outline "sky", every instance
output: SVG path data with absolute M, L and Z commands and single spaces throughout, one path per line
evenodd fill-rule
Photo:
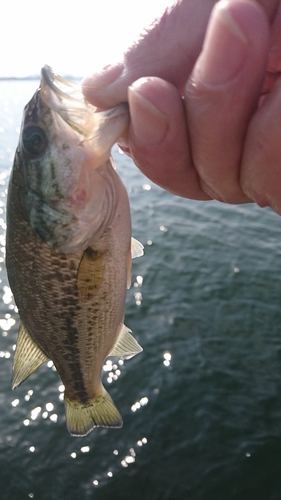
M 25 76 L 39 74 L 41 67 L 45 64 L 52 66 L 56 73 L 64 75 L 85 76 L 107 64 L 118 61 L 126 47 L 130 45 L 140 32 L 162 12 L 166 6 L 173 4 L 173 0 L 44 0 L 3 0 L 1 7 L 0 46 L 0 77 L 9 76 Z

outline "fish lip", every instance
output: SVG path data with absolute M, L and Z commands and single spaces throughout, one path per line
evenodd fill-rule
M 86 102 L 81 89 L 81 85 L 66 79 L 56 74 L 50 66 L 46 65 L 41 69 L 41 80 L 39 90 L 39 98 L 49 109 L 52 113 L 59 115 L 62 120 L 74 131 L 84 138 L 88 136 L 90 130 L 94 129 L 94 116 L 96 109 L 95 107 Z
M 66 79 L 56 74 L 50 66 L 46 65 L 41 69 L 41 89 L 42 87 L 42 83 L 48 86 L 55 94 L 63 99 L 66 99 L 75 102 L 76 104 L 80 101 L 82 94 L 80 85 Z M 59 83 L 64 87 L 69 89 L 69 92 L 73 91 L 79 94 L 80 96 L 74 97 L 67 92 L 62 90 L 59 86 Z

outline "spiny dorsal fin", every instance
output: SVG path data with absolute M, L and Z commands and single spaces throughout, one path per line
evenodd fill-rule
M 120 333 L 116 343 L 114 347 L 108 356 L 117 356 L 122 357 L 128 359 L 139 353 L 143 350 L 136 340 L 131 334 L 131 330 L 130 330 L 124 325 L 123 325 Z
M 88 247 L 85 251 L 82 257 L 81 261 L 79 265 L 77 279 L 77 284 L 80 297 L 82 301 L 88 301 L 92 299 L 95 293 L 99 288 L 102 285 L 105 267 L 106 256 L 106 252 L 100 254 L 91 247 Z
M 139 241 L 132 237 L 131 240 L 131 255 L 132 259 L 137 257 L 141 257 L 144 253 L 144 247 Z
M 73 401 L 65 397 L 64 399 L 66 419 L 67 428 L 71 435 L 76 436 L 85 436 L 95 427 L 106 427 L 121 428 L 123 423 L 122 418 L 112 400 L 110 396 L 104 388 L 102 388 L 102 394 L 86 403 L 81 403 L 77 401 Z
M 22 322 L 20 322 L 15 354 L 13 366 L 12 383 L 12 389 L 15 389 L 17 387 L 27 378 L 43 363 L 48 359 L 47 357 L 34 341 L 29 334 L 27 330 Z

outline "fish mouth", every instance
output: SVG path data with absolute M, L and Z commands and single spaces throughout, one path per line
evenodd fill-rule
M 41 99 L 50 109 L 56 113 L 74 130 L 84 137 L 88 136 L 86 135 L 92 120 L 91 118 L 95 112 L 96 108 L 86 102 L 82 93 L 81 86 L 77 83 L 68 80 L 56 74 L 50 66 L 46 65 L 41 70 L 41 79 L 39 91 Z
M 54 73 L 53 69 L 50 66 L 46 65 L 41 69 L 41 87 L 47 86 L 58 96 L 62 99 L 75 102 L 77 105 L 76 100 L 81 101 L 83 98 L 80 85 L 66 79 Z
M 46 65 L 41 69 L 41 81 L 39 90 L 40 98 L 49 108 L 60 116 L 71 128 L 82 136 L 81 140 L 91 141 L 97 152 L 100 150 L 106 150 L 109 158 L 109 150 L 126 129 L 129 124 L 129 108 L 127 103 L 122 103 L 114 108 L 107 110 L 100 110 L 93 106 L 84 98 L 80 84 L 68 80 L 54 73 L 50 66 Z

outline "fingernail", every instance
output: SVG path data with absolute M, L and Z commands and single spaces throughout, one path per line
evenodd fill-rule
M 141 93 L 141 83 L 144 78 L 128 88 L 128 96 L 131 118 L 131 124 L 132 130 L 138 144 L 145 146 L 150 146 L 159 145 L 164 139 L 167 133 L 169 124 L 166 116 L 158 109 L 145 97 Z
M 240 25 L 236 21 L 229 10 L 224 7 L 225 1 L 215 7 L 207 32 L 202 52 L 194 71 L 194 79 L 208 85 L 215 85 L 228 83 L 236 76 L 243 67 L 248 55 L 248 40 Z

